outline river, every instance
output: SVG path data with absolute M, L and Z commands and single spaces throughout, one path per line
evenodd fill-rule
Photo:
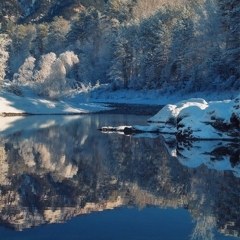
M 147 239 L 235 239 L 240 236 L 240 190 L 239 163 L 236 159 L 236 153 L 230 155 L 222 150 L 232 148 L 231 152 L 237 151 L 236 144 L 215 142 L 207 143 L 190 143 L 177 143 L 170 139 L 155 135 L 128 135 L 113 133 L 102 133 L 98 129 L 103 126 L 136 125 L 145 125 L 149 116 L 145 114 L 132 115 L 128 114 L 105 113 L 74 116 L 33 116 L 21 118 L 0 134 L 0 239 L 13 240 L 38 240 L 113 239 Z M 216 145 L 216 150 L 208 151 Z

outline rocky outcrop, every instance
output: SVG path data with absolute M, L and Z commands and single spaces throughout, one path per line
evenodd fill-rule
M 174 105 L 167 105 L 148 121 L 153 122 L 159 123 L 158 127 L 160 132 L 174 132 L 179 140 L 192 139 L 213 140 L 217 139 L 228 140 L 239 140 L 240 126 L 240 117 L 239 100 L 240 96 L 239 96 L 233 100 L 212 102 L 207 103 L 204 99 L 191 99 L 177 103 Z

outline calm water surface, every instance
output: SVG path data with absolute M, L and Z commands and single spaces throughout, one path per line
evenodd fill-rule
M 99 239 L 129 239 L 133 240 L 164 239 L 237 239 L 240 234 L 240 168 L 237 160 L 238 144 L 216 142 L 204 143 L 178 143 L 170 136 L 142 135 L 128 136 L 115 133 L 103 133 L 97 130 L 101 126 L 138 125 L 145 125 L 149 116 L 120 115 L 116 114 L 95 114 L 71 117 L 63 116 L 49 117 L 43 116 L 22 118 L 0 133 L 0 239 L 9 240 L 22 239 L 26 240 Z M 225 149 L 231 149 L 230 153 Z

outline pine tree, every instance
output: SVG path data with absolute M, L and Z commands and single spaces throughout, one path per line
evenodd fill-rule
M 238 0 L 217 0 L 217 2 L 219 6 L 220 13 L 222 16 L 222 25 L 223 31 L 225 35 L 226 36 L 225 41 L 226 50 L 223 56 L 226 65 L 225 70 L 224 77 L 227 78 L 231 76 L 235 76 L 238 80 L 240 77 L 240 48 L 239 44 L 240 34 L 240 1 Z
M 30 53 L 31 51 L 34 47 L 33 43 L 36 36 L 36 30 L 35 25 L 29 24 L 27 25 L 15 25 L 13 29 L 9 31 L 9 35 L 12 41 L 10 45 L 10 56 L 9 63 L 10 77 L 12 77 L 14 73 L 18 72 L 19 67 L 24 63 L 25 59 L 31 55 Z
M 51 51 L 56 53 L 57 52 L 61 52 L 65 47 L 66 41 L 66 37 L 68 33 L 70 30 L 70 26 L 69 22 L 61 17 L 55 17 L 53 22 L 51 22 L 47 38 L 47 51 L 49 52 Z
M 142 55 L 140 71 L 142 82 L 145 82 L 145 87 L 150 88 L 157 88 L 161 87 L 160 79 L 163 70 L 168 61 L 170 38 L 171 27 L 174 17 L 174 11 L 170 15 L 171 9 L 167 8 L 170 6 L 165 6 L 159 10 L 156 14 L 147 19 L 142 20 L 140 24 L 139 31 L 139 39 L 142 51 Z
M 34 46 L 31 51 L 33 56 L 37 59 L 40 59 L 41 55 L 46 54 L 48 42 L 49 24 L 45 23 L 41 23 L 41 24 L 36 25 L 36 37 L 33 41 L 33 44 Z
M 5 71 L 7 67 L 7 63 L 9 56 L 9 54 L 7 50 L 7 46 L 11 43 L 11 40 L 10 40 L 8 35 L 4 34 L 0 34 L 0 89 L 6 74 Z
M 135 43 L 137 34 L 137 29 L 135 25 L 133 24 L 128 24 L 128 25 L 120 27 L 116 35 L 116 36 L 115 40 L 113 44 L 113 48 L 114 54 L 111 67 L 109 72 L 108 75 L 113 84 L 114 88 L 128 88 L 130 83 L 132 79 L 136 73 L 136 47 Z
M 170 73 L 170 77 L 174 85 L 178 84 L 180 81 L 182 85 L 187 83 L 185 83 L 191 76 L 191 72 L 195 56 L 191 55 L 194 53 L 193 48 L 194 29 L 194 25 L 192 20 L 188 15 L 186 7 L 184 10 L 186 13 L 181 16 L 176 22 L 173 29 L 172 39 L 171 43 L 170 52 L 171 52 L 169 62 L 171 64 Z

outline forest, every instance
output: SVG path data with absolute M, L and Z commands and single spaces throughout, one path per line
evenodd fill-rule
M 43 1 L 38 7 L 33 5 L 27 9 L 23 9 L 24 1 L 20 1 L 22 5 L 17 6 L 17 1 L 10 1 L 0 2 L 2 8 L 5 12 L 1 11 L 0 34 L 0 83 L 2 87 L 7 82 L 7 90 L 21 96 L 25 95 L 22 87 L 27 87 L 40 96 L 56 100 L 76 90 L 104 87 L 104 91 L 115 91 L 121 89 L 146 90 L 157 89 L 163 93 L 171 94 L 178 91 L 186 93 L 206 91 L 240 90 L 240 47 L 239 43 L 240 35 L 240 0 L 180 0 L 176 1 L 156 0 L 107 0 L 105 1 L 74 1 L 72 6 L 61 5 L 63 1 L 58 1 L 58 8 L 43 4 L 48 1 Z M 8 2 L 15 6 L 16 11 L 10 12 Z M 33 1 L 36 5 L 39 1 Z M 36 13 L 42 9 L 42 13 Z

